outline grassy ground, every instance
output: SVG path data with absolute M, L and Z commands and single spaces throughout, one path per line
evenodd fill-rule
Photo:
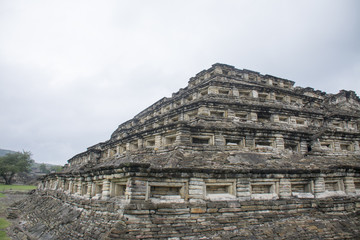
M 30 185 L 8 185 L 0 184 L 0 192 L 3 191 L 11 190 L 18 191 L 27 191 L 31 190 L 36 189 L 36 186 Z
M 7 235 L 5 231 L 0 230 L 0 240 L 12 240 L 8 237 L 7 236 Z
M 11 240 L 7 236 L 5 229 L 10 225 L 10 222 L 9 222 L 5 219 L 6 215 L 5 211 L 14 201 L 11 196 L 15 196 L 13 194 L 9 194 L 10 198 L 5 194 L 1 192 L 6 191 L 12 191 L 16 192 L 19 191 L 24 192 L 25 196 L 27 192 L 31 190 L 36 189 L 36 186 L 28 185 L 8 185 L 0 184 L 0 197 L 1 198 L 0 203 L 0 240 Z
M 8 240 L 11 238 L 8 238 L 5 230 L 10 224 L 5 218 L 0 217 L 0 240 Z M 0 212 L 1 210 L 1 212 L 5 210 L 4 206 L 1 206 Z M 6 196 L 2 194 L 2 196 L 0 196 L 1 197 L 6 197 Z
M 8 221 L 2 218 L 0 218 L 0 240 L 4 240 L 11 239 L 7 237 L 5 230 L 10 224 Z

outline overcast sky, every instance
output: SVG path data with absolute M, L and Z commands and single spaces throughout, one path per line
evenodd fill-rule
M 33 152 L 33 159 L 41 163 L 65 164 L 68 159 L 92 145 L 109 139 L 112 132 L 123 122 L 130 119 L 142 110 L 161 98 L 168 96 L 186 86 L 190 77 L 218 62 L 232 65 L 240 69 L 244 68 L 296 81 L 296 86 L 309 87 L 336 94 L 341 89 L 353 90 L 359 95 L 360 89 L 360 1 L 356 0 L 309 0 L 295 1 L 247 0 L 231 0 L 129 1 L 72 1 L 0 0 L 0 148 L 18 151 L 24 150 Z

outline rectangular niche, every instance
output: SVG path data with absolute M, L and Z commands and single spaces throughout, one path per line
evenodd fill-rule
M 164 144 L 165 146 L 172 145 L 175 143 L 176 139 L 176 135 L 172 135 L 170 136 L 165 136 L 164 139 Z
M 314 186 L 313 185 L 313 181 L 309 181 L 303 180 L 304 181 L 299 181 L 291 182 L 291 194 L 299 198 L 314 198 L 313 191 Z
M 130 150 L 137 150 L 138 148 L 138 141 L 134 141 L 130 143 Z
M 286 88 L 291 88 L 291 85 L 288 83 L 284 82 L 284 83 L 283 87 Z
M 226 146 L 243 146 L 243 139 L 238 139 L 226 138 L 225 141 Z
M 145 140 L 145 146 L 148 148 L 154 148 L 155 146 L 155 139 L 153 138 L 151 139 L 149 139 Z
M 332 149 L 332 143 L 330 142 L 321 142 L 320 145 L 321 143 L 321 148 L 324 149 Z
M 195 99 L 193 97 L 192 95 L 189 95 L 186 99 L 187 102 L 189 102 Z
M 126 187 L 127 182 L 125 181 L 112 181 L 110 187 L 110 196 L 113 197 L 125 197 Z
M 236 198 L 236 181 L 234 180 L 209 179 L 205 181 L 205 189 L 204 193 L 207 199 L 218 200 L 223 200 L 232 199 Z
M 354 184 L 356 193 L 360 194 L 360 178 L 355 178 L 354 180 Z
M 299 125 L 305 125 L 305 119 L 296 119 L 296 124 Z
M 120 145 L 119 148 L 119 154 L 122 154 L 126 152 L 126 145 L 124 144 L 122 145 Z
M 149 200 L 149 199 L 156 202 L 185 202 L 183 201 L 187 199 L 187 184 L 184 182 L 148 182 L 148 185 L 146 195 L 146 199 Z
M 110 157 L 112 157 L 116 155 L 117 155 L 117 148 L 116 147 L 111 149 L 110 150 Z
M 243 121 L 247 121 L 248 117 L 248 113 L 246 112 L 238 112 L 240 113 L 235 113 L 235 117 L 239 118 L 239 120 Z
M 70 182 L 66 181 L 65 180 L 64 191 L 68 191 L 69 189 L 69 183 Z
M 289 121 L 289 118 L 286 116 L 279 116 L 279 122 L 286 123 L 290 122 Z
M 284 96 L 278 95 L 279 96 L 275 96 L 275 99 L 278 101 L 284 101 Z
M 212 136 L 192 136 L 191 138 L 191 142 L 192 144 L 205 145 L 211 145 L 212 143 Z
M 332 192 L 337 191 L 344 191 L 344 188 L 342 180 L 338 179 L 325 179 L 325 190 L 328 191 Z
M 340 147 L 340 149 L 343 151 L 352 151 L 352 149 L 351 144 L 342 144 L 341 142 Z
M 171 124 L 172 123 L 177 122 L 179 121 L 179 117 L 174 117 L 170 119 Z
M 171 105 L 169 105 L 165 107 L 163 111 L 163 112 L 167 112 L 167 111 L 171 110 Z
M 195 119 L 195 118 L 198 114 L 198 112 L 196 111 L 190 111 L 192 112 L 187 112 L 185 115 L 185 120 L 190 120 Z
M 93 193 L 94 197 L 96 195 L 101 195 L 102 193 L 102 189 L 103 185 L 99 183 L 95 183 L 94 195 Z
M 230 194 L 230 189 L 231 185 L 206 185 L 206 193 L 209 194 Z
M 219 89 L 218 91 L 220 95 L 229 95 L 230 91 L 226 89 Z
M 150 198 L 161 198 L 169 196 L 176 196 L 180 198 L 182 196 L 180 195 L 181 187 L 179 186 L 151 186 L 150 189 Z
M 277 199 L 278 197 L 277 192 L 278 186 L 278 182 L 269 181 L 263 180 L 264 181 L 255 182 L 251 183 L 250 192 L 251 190 L 251 198 L 254 199 L 258 200 Z
M 70 193 L 73 194 L 77 192 L 77 184 L 73 184 L 72 187 L 72 189 L 70 189 Z
M 239 89 L 239 97 L 242 98 L 246 98 L 250 97 L 250 91 L 244 91 L 241 89 Z
M 174 103 L 174 107 L 178 107 L 182 105 L 181 102 L 182 101 L 178 101 Z
M 327 191 L 338 191 L 340 190 L 338 182 L 327 182 L 325 185 L 326 192 Z
M 255 141 L 256 147 L 273 147 L 273 139 L 256 139 Z
M 341 128 L 341 123 L 339 122 L 332 122 L 332 125 L 336 128 Z
M 203 90 L 200 92 L 201 96 L 205 96 L 208 95 L 208 89 L 204 89 L 206 90 Z
M 291 184 L 291 189 L 292 193 L 310 193 L 311 191 L 310 184 L 306 183 L 293 183 L 295 184 Z
M 269 94 L 265 93 L 260 93 L 259 92 L 258 97 L 260 100 L 265 100 L 269 99 Z
M 88 188 L 88 184 L 87 183 L 83 183 L 85 184 L 82 184 L 81 193 L 81 195 L 86 195 L 87 193 Z
M 298 152 L 299 150 L 299 144 L 294 142 L 286 142 L 285 140 L 284 147 L 287 151 L 288 150 L 295 152 Z
M 258 112 L 260 113 L 257 113 L 257 121 L 260 123 L 264 123 L 271 122 L 271 114 L 262 112 Z
M 210 116 L 218 118 L 222 118 L 225 117 L 225 112 L 223 111 L 210 111 Z
M 272 187 L 273 189 L 273 184 L 255 184 L 257 185 L 252 185 L 251 188 L 251 193 L 254 194 L 268 194 L 273 192 Z

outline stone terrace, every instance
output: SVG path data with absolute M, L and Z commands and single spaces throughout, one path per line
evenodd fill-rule
M 214 64 L 210 69 L 204 70 L 189 80 L 188 85 L 168 98 L 163 98 L 138 114 L 132 119 L 119 125 L 108 140 L 92 146 L 70 159 L 63 172 L 45 176 L 34 194 L 18 206 L 21 222 L 14 224 L 13 229 L 17 236 L 41 239 L 258 239 L 358 239 L 360 180 L 360 98 L 352 91 L 341 90 L 338 94 L 330 94 L 307 87 L 296 87 L 292 81 L 223 64 Z M 68 212 L 70 217 L 64 219 L 62 212 Z

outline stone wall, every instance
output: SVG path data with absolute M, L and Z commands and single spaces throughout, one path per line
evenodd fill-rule
M 55 174 L 46 176 L 39 186 L 39 190 L 52 190 L 82 199 L 98 199 L 107 200 L 113 198 L 126 203 L 138 200 L 161 202 L 196 202 L 210 200 L 230 200 L 237 199 L 241 201 L 248 200 L 254 200 L 294 198 L 323 198 L 335 196 L 360 196 L 360 174 L 358 168 L 348 168 L 326 169 L 322 170 L 318 169 L 308 170 L 301 169 L 293 170 L 279 169 L 275 170 L 239 169 L 221 169 L 215 170 L 207 169 L 171 168 L 165 169 L 157 168 L 149 168 L 149 164 L 126 164 L 127 167 L 112 168 L 107 170 L 83 172 L 79 174 L 68 175 Z
M 106 201 L 98 200 L 82 200 L 54 191 L 38 191 L 17 205 L 17 211 L 22 221 L 12 224 L 12 239 L 165 239 L 357 239 L 360 232 L 358 226 L 360 218 L 360 202 L 359 198 L 343 197 L 338 197 L 322 199 L 295 199 L 244 201 L 235 200 L 173 203 L 157 203 L 149 201 L 136 201 L 126 204 L 120 204 L 110 200 Z
M 131 204 L 127 206 L 124 212 L 126 227 L 114 227 L 106 239 L 133 239 L 137 238 L 146 239 L 229 239 L 322 239 L 355 239 L 360 231 L 358 227 L 360 217 L 354 212 L 359 210 L 360 205 L 359 200 L 339 198 L 340 199 L 323 200 L 319 201 L 313 200 L 250 201 L 217 201 L 202 203 L 164 204 Z
M 203 169 L 153 169 L 147 164 L 126 164 L 121 167 L 83 172 L 81 176 L 76 174 L 63 178 L 58 174 L 48 175 L 43 179 L 43 183 L 33 195 L 16 206 L 20 221 L 12 226 L 14 239 L 19 239 L 23 236 L 27 236 L 31 239 L 202 239 L 310 239 L 314 238 L 325 239 L 355 239 L 358 233 L 360 202 L 360 176 L 357 168 L 316 170 L 265 170 L 253 169 L 249 170 Z

